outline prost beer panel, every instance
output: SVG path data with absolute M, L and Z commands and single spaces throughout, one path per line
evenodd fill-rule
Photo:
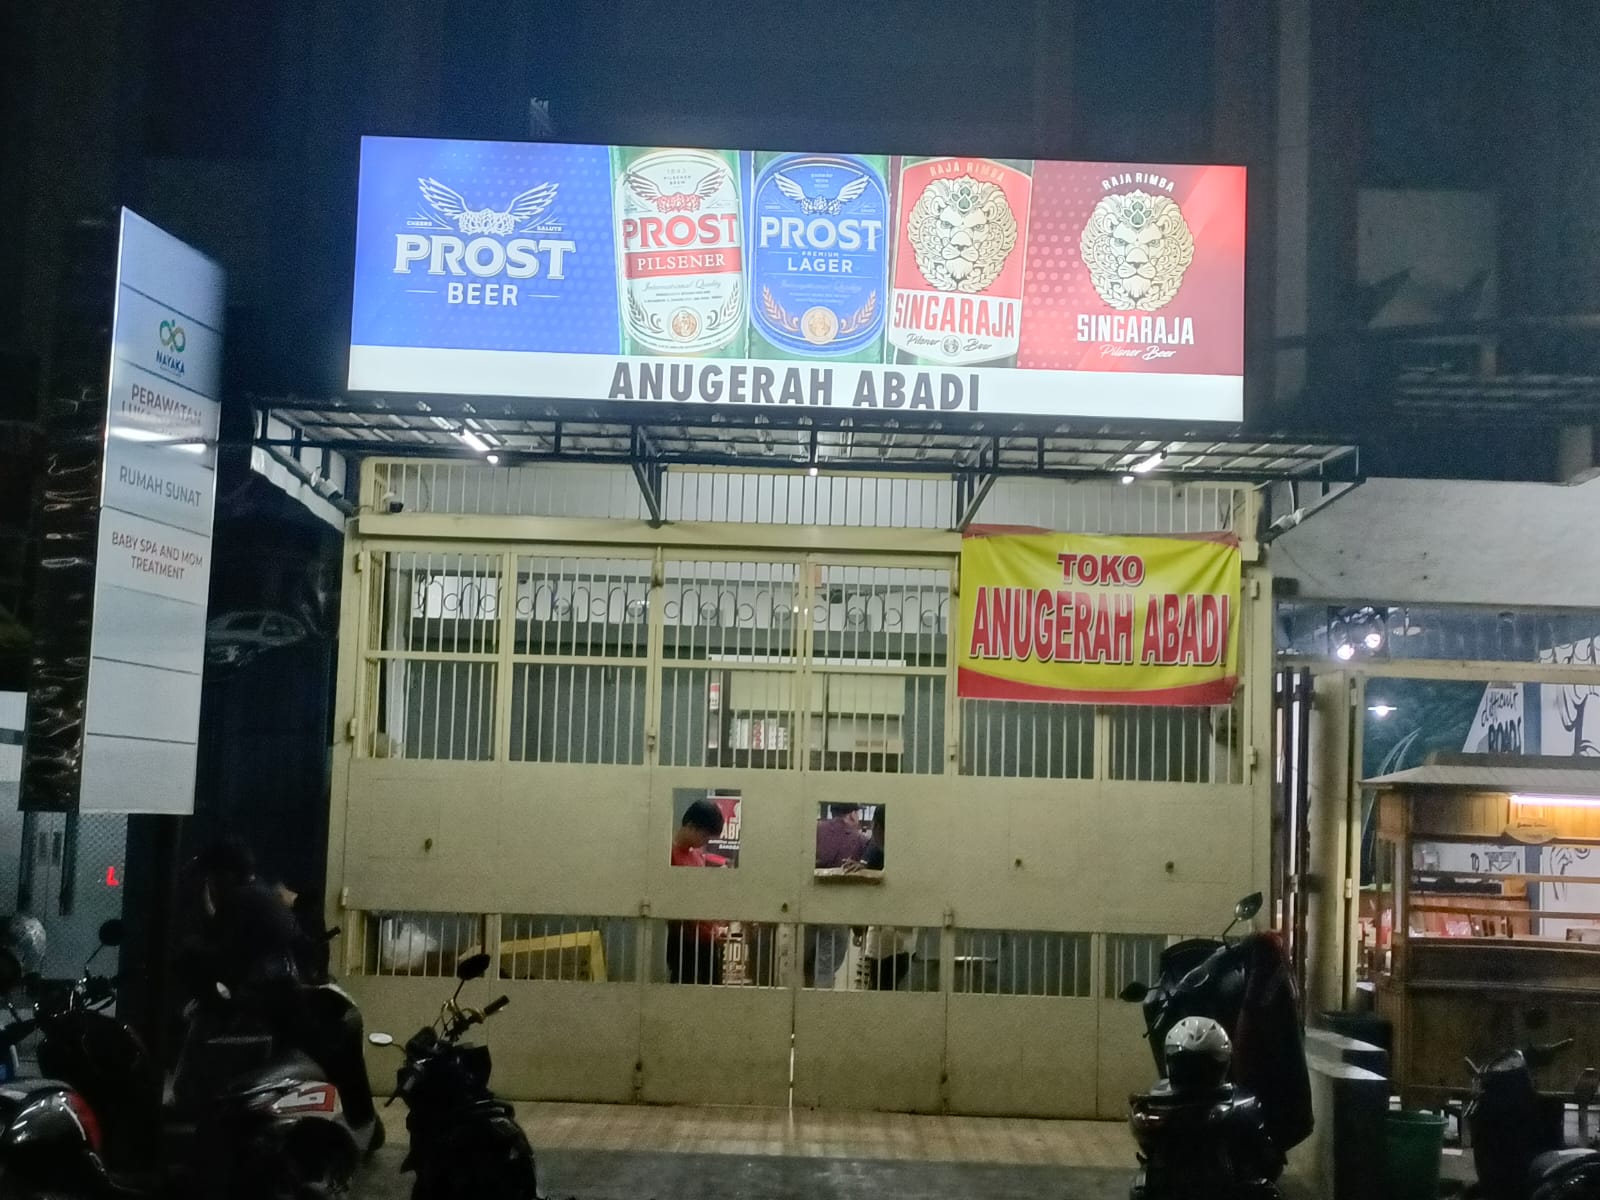
M 1240 167 L 1052 162 L 957 156 L 910 158 L 828 153 L 371 139 L 363 139 L 349 386 L 360 391 L 589 402 L 826 408 L 873 412 L 1236 422 L 1242 418 L 1245 173 Z
M 784 359 L 824 357 L 862 362 L 882 362 L 890 239 L 889 207 L 883 158 L 757 153 L 751 212 L 751 357 Z
M 615 213 L 624 354 L 743 356 L 746 311 L 738 159 L 735 153 L 699 150 L 614 148 Z
M 363 139 L 352 329 L 353 345 L 485 351 L 537 351 L 559 354 L 614 353 L 617 347 L 617 278 L 612 251 L 610 155 L 606 147 L 373 138 Z

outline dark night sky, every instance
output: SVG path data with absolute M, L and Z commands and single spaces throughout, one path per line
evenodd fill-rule
M 362 132 L 480 138 L 524 138 L 529 97 L 549 97 L 560 140 L 900 152 L 956 152 L 1129 161 L 1203 161 L 1217 157 L 1211 103 L 1230 72 L 1242 71 L 1235 46 L 1217 44 L 1215 5 L 1194 0 L 1149 0 L 1136 8 L 1080 0 L 1070 22 L 1028 0 L 814 0 L 800 7 L 748 0 L 598 0 L 563 3 L 270 0 L 235 5 L 206 0 L 135 0 L 145 9 L 128 34 L 142 40 L 145 115 L 137 123 L 143 156 L 236 163 L 266 180 L 257 211 L 241 221 L 270 224 L 272 278 L 258 287 L 257 347 L 247 346 L 244 322 L 230 352 L 240 385 L 266 390 L 337 387 L 346 322 L 357 138 Z M 1360 144 L 1360 183 L 1369 187 L 1496 189 L 1518 173 L 1506 167 L 1508 152 L 1550 159 L 1595 141 L 1570 93 L 1583 73 L 1583 28 L 1596 29 L 1592 0 L 1317 0 L 1309 11 L 1356 13 L 1343 51 L 1356 65 L 1360 84 L 1343 90 Z M 1507 111 L 1509 65 L 1541 95 L 1527 120 L 1574 131 L 1523 151 Z M 1589 305 L 1587 273 L 1560 296 L 1527 295 L 1565 312 Z M 1557 35 L 1537 49 L 1522 44 L 1536 12 Z M 1566 59 L 1567 84 L 1541 75 L 1540 53 Z M 1561 201 L 1585 211 L 1580 184 L 1559 182 Z M 1318 409 L 1306 423 L 1333 430 L 1343 414 Z M 281 351 L 291 332 L 306 347 L 296 358 Z M 1537 262 L 1547 246 L 1521 256 Z

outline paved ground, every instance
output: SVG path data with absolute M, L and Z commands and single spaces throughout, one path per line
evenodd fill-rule
M 986 1163 L 938 1163 L 805 1157 L 712 1155 L 637 1151 L 558 1150 L 540 1155 L 540 1176 L 545 1192 L 554 1200 L 573 1196 L 580 1200 L 820 1200 L 916 1198 L 966 1200 L 1125 1200 L 1131 1172 L 1105 1169 L 999 1165 Z M 409 1178 L 398 1174 L 402 1151 L 386 1147 L 361 1178 L 351 1200 L 400 1200 L 409 1194 Z

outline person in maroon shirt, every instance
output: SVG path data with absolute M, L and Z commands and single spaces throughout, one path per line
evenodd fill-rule
M 860 806 L 852 803 L 830 804 L 830 816 L 817 822 L 815 868 L 824 869 L 840 868 L 852 863 L 859 863 L 863 860 L 870 838 L 861 828 Z
M 861 830 L 860 806 L 852 802 L 827 805 L 828 815 L 817 822 L 815 867 L 819 870 L 842 868 L 853 864 L 859 866 L 868 850 L 869 836 Z M 805 960 L 805 975 L 808 986 L 827 990 L 833 988 L 838 968 L 842 965 L 849 935 L 848 927 L 815 925 L 808 926 Z
M 719 984 L 722 976 L 721 947 L 716 935 L 716 925 L 711 922 L 668 921 L 666 957 L 669 980 L 673 983 Z M 671 851 L 672 866 L 703 867 L 708 865 L 703 848 L 724 828 L 724 817 L 717 805 L 706 798 L 690 803 L 673 837 Z

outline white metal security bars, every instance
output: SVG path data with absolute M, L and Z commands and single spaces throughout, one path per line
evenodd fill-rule
M 662 762 L 667 765 L 714 765 L 786 769 L 942 772 L 946 755 L 949 571 L 817 562 L 667 561 L 662 611 L 664 670 L 661 704 Z
M 1237 698 L 1232 706 L 1204 707 L 1112 707 L 1105 710 L 1109 756 L 1106 778 L 1129 781 L 1233 784 L 1244 782 L 1242 747 L 1243 733 L 1242 702 Z
M 652 944 L 651 965 L 646 977 L 648 982 L 686 985 L 779 988 L 787 987 L 792 966 L 794 925 L 725 919 L 650 921 Z
M 652 562 L 649 558 L 612 559 L 517 556 L 516 591 L 512 605 L 514 629 L 511 708 L 510 758 L 515 761 L 638 765 L 644 763 L 648 696 L 649 608 Z
M 807 662 L 819 687 L 812 685 L 808 747 L 812 769 L 886 771 L 922 774 L 943 773 L 946 756 L 946 731 L 951 723 L 948 688 L 951 581 L 949 570 L 819 563 L 813 566 Z
M 1096 776 L 1095 752 L 1097 727 L 1097 710 L 1084 706 L 981 700 L 960 701 L 960 772 L 967 775 L 1018 778 L 1090 779 Z
M 952 991 L 963 994 L 1086 998 L 1092 995 L 1093 937 L 1087 933 L 990 929 L 975 930 L 959 929 L 954 932 L 952 967 Z
M 960 701 L 960 773 L 1005 778 L 1105 779 L 1143 782 L 1233 784 L 1245 782 L 1242 748 L 1243 702 L 1237 698 L 1232 706 L 1175 708 L 1101 707 L 974 700 Z
M 500 919 L 500 977 L 504 979 L 594 983 L 636 983 L 641 959 L 642 925 L 641 918 L 532 914 L 506 915 Z
M 1222 708 L 1101 708 L 968 700 L 954 703 L 950 655 L 951 576 L 948 569 L 866 565 L 809 558 L 662 560 L 660 587 L 652 586 L 657 552 L 629 557 L 395 550 L 370 554 L 365 753 L 399 758 L 642 765 L 649 760 L 649 733 L 657 730 L 662 765 L 937 774 L 955 752 L 961 773 L 982 776 L 1229 784 L 1243 782 L 1242 701 Z
M 1135 981 L 1149 985 L 1158 979 L 1160 954 L 1167 948 L 1196 935 L 1162 935 L 1110 933 L 1103 935 L 1105 947 L 1105 963 L 1103 975 L 1103 999 L 1116 1000 L 1124 988 Z
M 805 600 L 801 587 L 801 561 L 704 560 L 664 562 L 660 623 L 662 666 L 660 761 L 667 766 L 797 767 L 801 719 L 799 703 Z
M 1083 999 L 1093 996 L 1095 934 L 999 928 L 975 929 L 893 925 L 774 924 L 718 917 L 684 920 L 554 914 L 494 915 L 416 912 L 364 913 L 359 974 L 382 977 L 449 977 L 463 957 L 486 948 L 496 951 L 496 979 L 553 983 L 635 984 L 643 982 L 862 992 L 950 992 L 966 995 Z M 1181 939 L 1174 935 L 1106 934 L 1103 996 L 1112 1000 L 1130 980 L 1153 981 L 1162 949 Z
M 375 568 L 369 581 L 366 659 L 367 712 L 374 718 L 367 749 L 372 756 L 418 759 L 487 760 L 495 757 L 496 706 L 504 555 L 435 551 L 396 551 L 369 557 Z
M 956 490 L 950 478 L 907 475 L 811 475 L 796 472 L 684 469 L 667 474 L 662 493 L 663 520 L 830 527 L 947 529 L 951 526 Z M 627 468 L 556 463 L 507 467 L 468 461 L 386 461 L 373 462 L 368 510 L 384 512 L 393 506 L 406 513 L 603 518 L 638 521 L 649 516 Z M 1185 479 L 1166 485 L 1124 486 L 1114 481 L 1005 478 L 993 485 L 977 514 L 978 523 L 1030 525 L 1069 532 L 1147 534 L 1241 531 L 1248 487 Z
M 811 924 L 799 926 L 802 942 L 802 986 L 808 990 L 860 992 L 938 993 L 945 987 L 941 965 L 945 960 L 942 932 L 938 927 L 878 924 L 847 926 Z
M 440 978 L 453 975 L 460 960 L 485 948 L 486 919 L 480 914 L 403 911 L 364 914 L 360 942 L 360 973 L 368 975 Z

